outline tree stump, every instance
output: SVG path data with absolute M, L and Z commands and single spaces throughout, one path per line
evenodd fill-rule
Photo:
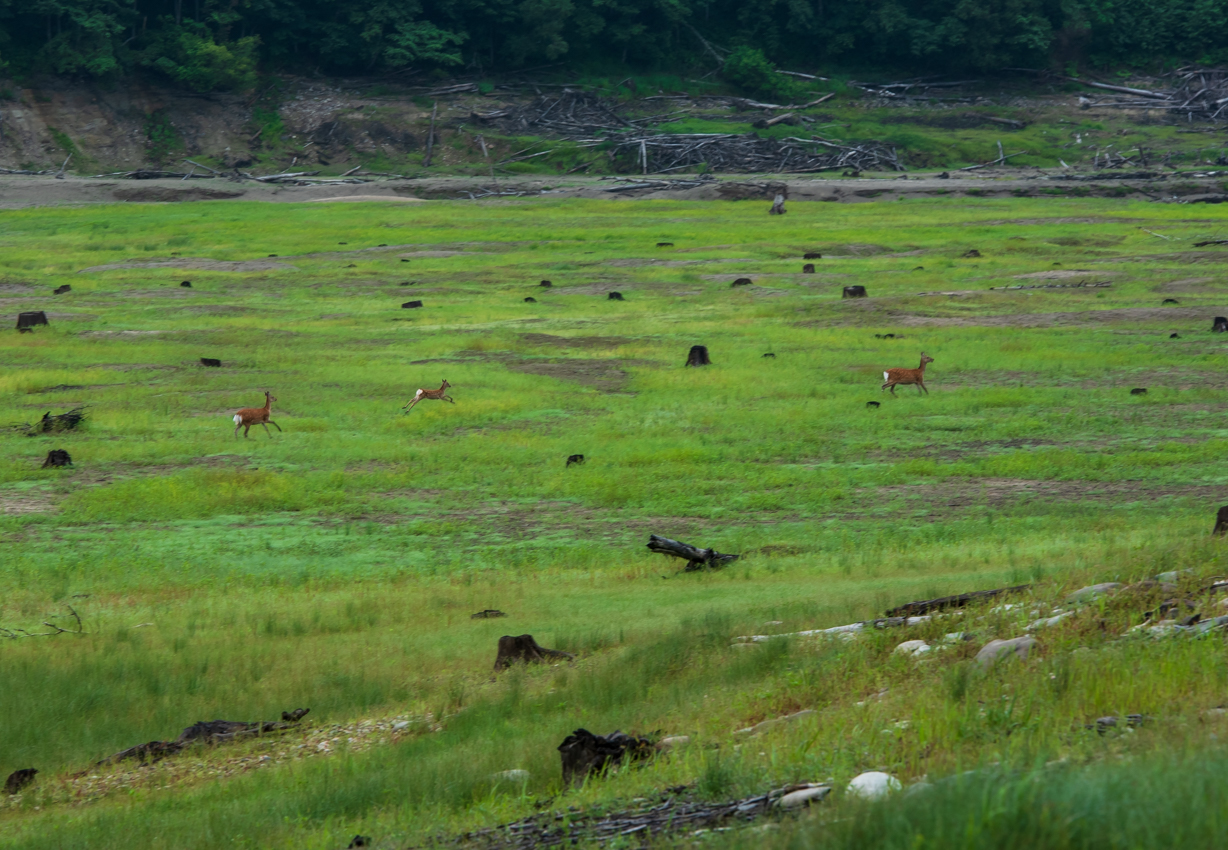
M 670 242 L 659 242 L 655 244 L 657 248 L 674 247 L 674 243 Z
M 700 345 L 691 346 L 685 366 L 692 367 L 711 365 L 711 361 L 706 346 Z
M 201 365 L 205 367 L 220 368 L 222 365 L 220 359 L 202 357 L 200 360 Z
M 625 300 L 623 296 L 620 292 L 616 291 L 612 291 L 608 293 L 608 300 L 615 301 L 623 301 Z
M 49 452 L 41 468 L 73 466 L 73 462 L 69 454 L 66 450 L 56 449 Z
M 1162 300 L 1162 305 L 1173 304 L 1180 304 L 1179 300 L 1172 298 L 1167 298 Z
M 1214 536 L 1222 537 L 1228 534 L 1228 506 L 1223 506 L 1218 509 L 1215 525 L 1213 531 Z
M 551 288 L 553 283 L 549 280 L 542 280 L 539 285 L 540 287 L 547 288 Z
M 747 286 L 752 285 L 753 281 L 748 278 L 740 278 L 732 281 L 731 287 L 736 287 Z
M 499 638 L 497 656 L 494 666 L 496 672 L 507 669 L 517 662 L 530 663 L 543 662 L 555 659 L 574 659 L 572 654 L 539 646 L 531 635 L 526 634 L 518 636 L 503 636 Z
M 863 298 L 867 297 L 867 292 L 865 287 L 861 285 L 853 285 L 851 286 L 844 286 L 842 293 L 842 298 Z
M 405 302 L 400 306 L 404 309 L 422 308 L 424 303 L 420 300 L 414 300 L 412 301 Z
M 574 464 L 585 464 L 585 456 L 582 454 L 573 454 L 568 457 L 566 462 L 565 467 L 569 467 Z
M 26 768 L 17 770 L 10 774 L 7 778 L 4 785 L 3 792 L 6 795 L 13 795 L 18 793 L 33 782 L 39 771 L 33 768 Z
M 485 609 L 471 615 L 471 619 L 485 619 L 500 618 L 508 616 L 506 613 L 496 609 Z
M 1135 396 L 1147 395 L 1147 388 L 1132 388 L 1130 391 L 1130 395 Z
M 574 731 L 558 747 L 561 757 L 563 782 L 566 787 L 575 788 L 582 786 L 587 778 L 601 775 L 612 767 L 644 759 L 656 752 L 653 744 L 648 738 L 636 737 L 617 731 L 603 738 L 581 728 Z
M 880 339 L 894 339 L 896 338 L 895 334 L 891 333 L 885 334 L 875 334 L 875 338 Z
M 1228 317 L 1220 317 L 1218 316 L 1214 318 L 1212 330 L 1214 332 L 1228 332 Z
M 785 206 L 785 196 L 782 194 L 776 194 L 773 204 L 769 211 L 769 215 L 783 215 L 787 213 Z
M 1177 333 L 1171 333 L 1169 339 L 1179 339 L 1180 335 Z
M 961 254 L 962 258 L 981 258 L 981 253 L 976 249 L 970 249 L 962 255 Z
M 775 359 L 776 355 L 774 353 L 768 352 L 770 353 L 764 353 L 761 358 L 770 359 Z
M 808 260 L 815 259 L 821 259 L 823 255 L 819 252 L 806 252 L 802 258 Z
M 180 283 L 180 287 L 187 288 L 192 288 L 192 282 L 185 280 Z
M 868 401 L 865 406 L 869 409 L 876 409 L 880 407 L 880 402 L 876 401 Z
M 525 303 L 537 303 L 536 299 L 532 297 L 525 297 L 524 300 Z
M 45 312 L 41 311 L 19 312 L 16 327 L 19 331 L 28 330 L 40 325 L 49 325 Z
M 63 294 L 70 292 L 72 289 L 71 285 L 65 284 L 56 288 L 52 293 L 56 295 Z
M 815 267 L 813 263 L 809 263 L 804 265 L 802 269 L 802 273 L 807 274 L 815 274 Z

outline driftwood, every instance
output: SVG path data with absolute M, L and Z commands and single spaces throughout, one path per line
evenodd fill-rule
M 499 638 L 497 656 L 494 666 L 496 672 L 510 668 L 514 663 L 534 663 L 560 659 L 572 660 L 575 656 L 566 652 L 541 647 L 530 634 L 516 636 L 503 636 Z
M 565 787 L 576 788 L 582 786 L 587 778 L 600 776 L 613 767 L 647 758 L 655 753 L 655 745 L 647 738 L 631 736 L 618 731 L 602 738 L 582 728 L 576 730 L 557 747 L 561 755 L 563 783 Z
M 741 555 L 720 553 L 713 549 L 701 549 L 686 543 L 652 534 L 647 545 L 650 551 L 682 559 L 688 561 L 684 571 L 689 572 L 707 569 L 718 569 L 739 559 Z
M 631 155 L 645 175 L 706 165 L 711 171 L 744 172 L 812 173 L 839 169 L 905 171 L 895 149 L 876 142 L 859 145 L 848 145 L 817 138 L 805 139 L 791 137 L 781 140 L 760 138 L 752 134 L 667 134 L 621 139 L 611 148 L 614 155 Z
M 33 768 L 18 769 L 12 773 L 7 777 L 3 787 L 3 794 L 8 795 L 14 795 L 19 793 L 26 787 L 32 783 L 39 771 Z
M 129 748 L 96 762 L 95 766 L 109 765 L 128 760 L 153 761 L 175 754 L 195 743 L 219 744 L 233 741 L 246 737 L 291 729 L 308 713 L 310 709 L 300 708 L 290 712 L 282 712 L 282 721 L 252 722 L 228 721 L 224 720 L 200 721 L 183 730 L 175 741 L 152 741 Z
M 61 467 L 72 466 L 73 462 L 67 450 L 55 449 L 49 452 L 41 468 Z
M 1024 585 L 972 592 L 933 599 L 910 602 L 885 611 L 885 617 L 892 618 L 920 616 L 931 612 L 952 608 L 962 608 L 970 603 L 994 598 L 1000 595 L 1019 592 L 1029 589 L 1031 585 Z
M 691 346 L 685 366 L 692 367 L 711 365 L 711 361 L 706 346 L 700 345 Z
M 61 634 L 85 634 L 80 616 L 71 606 L 65 605 L 76 624 L 76 629 L 66 629 L 52 622 L 45 621 L 41 624 L 52 630 L 48 632 L 30 632 L 24 629 L 10 629 L 0 626 L 0 638 L 14 639 L 44 636 L 57 636 Z
M 85 418 L 84 407 L 79 407 L 62 414 L 53 415 L 49 412 L 45 413 L 38 423 L 32 426 L 28 425 L 18 426 L 20 430 L 24 430 L 29 437 L 38 434 L 61 432 L 75 429 Z

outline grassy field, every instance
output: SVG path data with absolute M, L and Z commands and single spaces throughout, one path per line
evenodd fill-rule
M 51 326 L 0 337 L 2 428 L 86 405 L 85 424 L 61 435 L 0 432 L 0 627 L 38 632 L 79 612 L 86 634 L 0 641 L 0 773 L 37 766 L 39 782 L 0 805 L 0 847 L 335 848 L 360 832 L 396 848 L 551 807 L 611 804 L 681 783 L 714 800 L 879 768 L 937 790 L 869 806 L 837 795 L 813 814 L 766 833 L 710 834 L 707 846 L 1109 846 L 1148 810 L 1154 817 L 1130 846 L 1163 846 L 1174 833 L 1205 844 L 1228 812 L 1214 781 L 1228 664 L 1222 639 L 1157 641 L 1126 633 L 1149 605 L 1113 598 L 1046 630 L 1032 659 L 984 673 L 970 659 L 988 638 L 1015 636 L 1077 586 L 1188 569 L 1187 588 L 1224 569 L 1222 546 L 1207 535 L 1228 490 L 1225 347 L 1211 320 L 1228 312 L 1221 276 L 1228 250 L 1190 243 L 1227 237 L 1220 208 L 1078 200 L 935 201 L 793 205 L 785 218 L 767 217 L 765 203 L 520 201 L 277 205 L 215 203 L 17 210 L 0 218 L 0 297 L 8 314 L 45 309 Z M 737 635 L 785 633 L 863 620 L 913 598 L 1033 582 L 1022 608 L 974 613 L 959 622 L 978 638 L 919 662 L 892 653 L 902 639 L 942 640 L 954 620 L 874 632 L 852 642 L 787 638 L 734 649 Z M 209 718 L 268 719 L 300 705 L 313 709 L 302 733 L 190 754 L 147 768 L 88 769 L 103 756 Z M 692 736 L 693 746 L 562 796 L 556 745 L 576 727 Z M 526 633 L 579 656 L 573 664 L 491 675 L 498 635 Z M 650 532 L 745 555 L 725 571 L 688 574 L 644 548 Z M 282 433 L 233 436 L 233 411 L 260 404 L 267 389 Z M 879 391 L 884 368 L 915 365 L 926 351 L 929 394 Z M 1153 719 L 1134 732 L 1102 736 L 1083 728 L 1098 716 L 1129 712 Z M 747 740 L 732 731 L 804 707 L 817 714 Z M 414 390 L 449 380 L 455 405 L 430 400 L 401 415 Z M 39 469 L 54 448 L 71 452 L 72 469 Z M 693 344 L 707 345 L 713 366 L 682 366 Z M 822 251 L 815 274 L 800 274 L 805 251 Z M 984 782 L 937 781 L 979 767 Z M 508 612 L 506 620 L 470 620 L 484 607 Z M 525 784 L 496 779 L 506 769 L 529 770 Z M 839 297 L 853 283 L 870 290 L 865 301 Z

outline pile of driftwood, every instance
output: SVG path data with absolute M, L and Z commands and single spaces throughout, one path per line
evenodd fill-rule
M 816 138 L 806 139 L 791 137 L 781 140 L 757 137 L 753 134 L 671 134 L 622 139 L 614 147 L 615 154 L 633 160 L 635 169 L 643 174 L 660 173 L 705 165 L 712 171 L 729 172 L 759 172 L 808 173 L 836 170 L 864 171 L 873 170 L 903 171 L 896 149 L 874 142 L 858 145 L 848 145 Z
M 589 92 L 566 89 L 560 94 L 542 95 L 525 105 L 483 114 L 474 113 L 474 117 L 483 121 L 492 121 L 509 131 L 521 131 L 534 128 L 570 138 L 591 137 L 612 132 L 641 131 L 646 127 L 676 113 L 668 113 L 637 118 L 628 118 L 617 114 L 620 104 Z
M 1030 69 L 1012 69 L 1077 83 L 1110 94 L 1100 95 L 1097 100 L 1084 99 L 1083 105 L 1090 107 L 1136 108 L 1167 110 L 1190 121 L 1195 119 L 1212 120 L 1228 118 L 1228 69 L 1191 67 L 1187 66 L 1158 77 L 1150 88 L 1138 88 L 1097 82 Z
M 52 414 L 49 410 L 37 423 L 15 426 L 14 430 L 22 432 L 29 436 L 73 430 L 86 418 L 84 407 L 78 407 L 61 414 Z

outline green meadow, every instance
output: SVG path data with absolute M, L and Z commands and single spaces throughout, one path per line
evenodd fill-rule
M 1217 507 L 1228 502 L 1226 335 L 1211 333 L 1212 317 L 1228 315 L 1227 247 L 1192 243 L 1228 237 L 1220 207 L 1091 200 L 936 200 L 857 204 L 791 203 L 786 217 L 767 217 L 765 202 L 578 201 L 542 199 L 483 202 L 121 205 L 0 212 L 0 297 L 10 329 L 18 311 L 45 310 L 50 326 L 0 339 L 0 627 L 37 633 L 82 621 L 84 633 L 0 640 L 0 774 L 36 766 L 37 783 L 0 803 L 0 848 L 341 848 L 358 832 L 386 848 L 415 846 L 552 807 L 612 806 L 680 784 L 709 799 L 728 799 L 799 781 L 832 781 L 832 798 L 771 828 L 658 841 L 736 847 L 1144 847 L 1215 843 L 1228 812 L 1221 784 L 1228 659 L 1222 638 L 1156 640 L 1130 630 L 1149 606 L 1112 596 L 1043 632 L 1031 658 L 984 671 L 972 658 L 987 639 L 1013 637 L 1080 586 L 1178 571 L 1188 593 L 1224 569 L 1223 543 L 1209 535 Z M 90 767 L 107 755 L 210 718 L 265 720 L 302 705 L 315 732 L 381 718 L 413 717 L 405 731 L 366 749 L 339 733 L 325 749 L 286 751 L 307 732 L 184 754 L 154 767 Z M 737 648 L 737 636 L 792 633 L 868 619 L 911 599 L 1030 583 L 1015 603 L 841 641 L 788 637 Z M 555 747 L 575 728 L 691 737 L 670 754 L 565 791 Z M 577 656 L 571 663 L 491 673 L 498 636 L 521 633 Z M 651 532 L 743 556 L 722 571 L 693 573 L 645 548 Z M 869 805 L 841 792 L 863 770 L 885 770 L 923 789 Z M 280 429 L 235 436 L 234 410 L 260 405 L 268 389 Z M 964 628 L 976 637 L 917 661 L 892 652 L 903 639 L 939 641 Z M 879 390 L 885 368 L 917 366 L 922 351 L 932 356 L 925 386 Z M 87 419 L 74 431 L 29 435 L 20 426 L 82 406 Z M 1102 736 L 1084 727 L 1101 715 L 1146 714 L 1140 728 Z M 816 714 L 748 738 L 733 731 L 802 709 Z M 455 403 L 407 400 L 447 379 Z M 691 345 L 707 345 L 713 365 L 684 367 Z M 50 449 L 68 450 L 72 468 L 40 468 Z M 524 783 L 498 779 L 511 768 L 530 772 Z M 850 285 L 866 286 L 868 299 L 841 298 Z M 506 619 L 470 619 L 490 607 Z

